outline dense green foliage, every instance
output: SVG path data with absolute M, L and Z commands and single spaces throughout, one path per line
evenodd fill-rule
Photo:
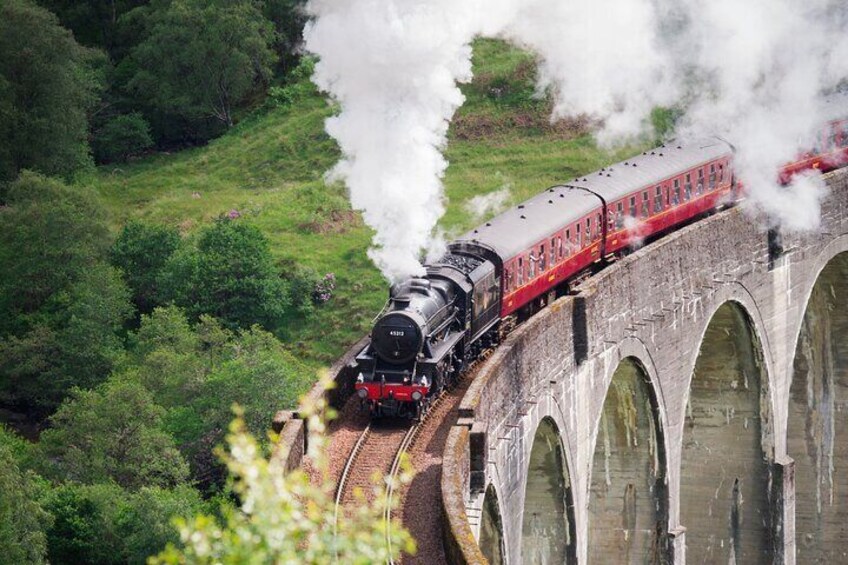
M 71 172 L 87 160 L 89 130 L 95 157 L 99 163 L 121 162 L 156 145 L 167 148 L 205 142 L 230 127 L 261 100 L 271 82 L 282 83 L 299 60 L 298 47 L 306 18 L 302 0 L 47 0 L 36 1 L 57 15 L 59 20 L 85 48 L 78 47 L 68 33 L 57 25 L 56 17 L 27 0 L 10 0 L 17 10 L 43 15 L 19 27 L 21 36 L 6 34 L 10 41 L 3 53 L 18 51 L 19 39 L 28 39 L 30 43 L 47 43 L 54 27 L 73 45 L 74 49 L 56 49 L 54 69 L 43 89 L 54 103 L 61 94 L 53 84 L 77 70 L 77 81 L 88 90 L 82 106 L 75 95 L 49 108 L 61 121 L 39 110 L 39 129 L 29 128 L 36 137 L 44 134 L 43 128 L 73 123 L 75 129 L 60 132 L 74 138 L 73 148 L 85 159 L 68 165 L 60 172 Z M 9 124 L 18 111 L 7 102 L 17 84 L 3 82 L 0 62 L 0 125 Z M 6 174 L 9 181 L 22 166 L 54 173 L 29 160 Z M 4 179 L 2 169 L 14 155 L 0 155 L 0 180 Z M 15 56 L 10 58 L 9 65 L 17 64 Z M 54 162 L 56 168 L 68 160 Z M 52 142 L 61 147 L 60 138 Z
M 0 426 L 0 549 L 0 561 L 7 563 L 21 563 L 36 564 L 45 563 L 46 543 L 45 529 L 51 524 L 51 516 L 43 510 L 38 501 L 39 488 L 32 474 L 20 469 L 13 453 L 11 444 L 15 440 Z
M 53 409 L 72 386 L 91 387 L 104 380 L 122 349 L 117 333 L 131 312 L 127 290 L 118 273 L 106 263 L 109 236 L 103 218 L 103 212 L 90 190 L 69 186 L 32 173 L 25 173 L 10 187 L 7 207 L 0 209 L 0 270 L 4 275 L 0 280 L 0 397 L 6 402 L 25 405 L 37 410 Z
M 274 37 L 272 24 L 262 15 L 259 4 L 253 0 L 174 0 L 168 7 L 152 12 L 148 22 L 150 33 L 132 52 L 132 62 L 136 69 L 126 87 L 164 118 L 181 120 L 189 129 L 201 130 L 210 118 L 227 127 L 233 126 L 235 108 L 243 104 L 248 96 L 265 87 L 270 79 L 275 56 L 271 47 Z
M 150 126 L 139 112 L 114 117 L 107 122 L 95 133 L 93 147 L 94 155 L 98 162 L 105 163 L 119 161 L 125 161 L 130 157 L 152 147 L 154 143 L 150 130 Z
M 128 382 L 112 382 L 91 391 L 75 390 L 51 418 L 52 427 L 41 435 L 41 448 L 49 460 L 47 476 L 88 484 L 102 483 L 112 481 L 125 488 L 136 489 L 146 486 L 171 486 L 184 482 L 188 475 L 188 467 L 175 446 L 172 438 L 162 430 L 163 409 L 155 403 L 153 395 L 140 384 Z
M 101 75 L 95 70 L 104 63 L 97 52 L 79 46 L 68 31 L 61 27 L 53 14 L 25 0 L 4 0 L 0 5 L 0 129 L 0 183 L 14 180 L 21 170 L 30 169 L 50 174 L 67 176 L 90 161 L 87 142 L 89 109 L 94 106 L 101 84 Z
M 185 486 L 169 490 L 155 487 L 129 492 L 113 484 L 83 485 L 69 483 L 47 491 L 42 500 L 43 508 L 53 516 L 53 524 L 47 531 L 50 563 L 56 565 L 76 565 L 81 563 L 103 565 L 127 563 L 144 564 L 148 556 L 161 550 L 166 544 L 177 542 L 178 531 L 170 525 L 171 518 L 177 516 L 187 517 L 205 510 L 205 505 L 195 489 Z
M 151 316 L 144 316 L 126 360 L 112 380 L 137 383 L 149 390 L 158 404 L 164 408 L 163 428 L 172 435 L 190 464 L 193 478 L 203 485 L 220 484 L 223 477 L 221 468 L 212 457 L 211 448 L 223 441 L 233 402 L 242 405 L 250 430 L 260 435 L 270 426 L 270 419 L 279 407 L 294 407 L 298 397 L 313 380 L 313 371 L 294 358 L 272 335 L 257 328 L 234 333 L 224 328 L 215 319 L 205 316 L 192 328 L 181 310 L 175 307 L 155 309 Z
M 139 221 L 131 221 L 125 225 L 112 247 L 110 255 L 112 264 L 120 269 L 131 291 L 134 304 L 140 314 L 148 314 L 161 300 L 159 284 L 169 260 L 179 247 L 181 242 L 178 230 L 161 225 L 144 223 Z
M 273 329 L 281 319 L 290 303 L 287 286 L 275 267 L 268 240 L 260 230 L 253 225 L 226 218 L 220 218 L 208 227 L 201 230 L 196 246 L 186 246 L 173 256 L 166 267 L 162 281 L 164 301 L 172 301 L 183 308 L 193 317 L 208 314 L 218 318 L 232 328 L 238 327 L 247 328 L 255 323 Z

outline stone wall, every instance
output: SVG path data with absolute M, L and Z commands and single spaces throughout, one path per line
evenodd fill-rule
M 327 388 L 319 380 L 306 395 L 310 404 L 315 405 L 319 399 L 324 399 L 329 406 L 339 411 L 354 391 L 354 384 L 356 376 L 355 363 L 355 358 L 368 342 L 369 337 L 365 337 L 348 350 L 328 371 L 332 378 L 333 387 Z M 286 470 L 290 471 L 300 466 L 307 449 L 308 432 L 304 421 L 296 411 L 280 411 L 275 415 L 272 425 L 273 430 L 278 434 L 278 441 L 275 450 L 275 457 L 283 457 L 286 461 Z
M 848 250 L 848 174 L 839 172 L 827 176 L 830 191 L 823 204 L 822 228 L 816 233 L 780 234 L 781 254 L 761 219 L 753 219 L 743 204 L 690 225 L 615 263 L 583 284 L 577 295 L 561 298 L 518 329 L 485 364 L 461 403 L 458 426 L 451 434 L 443 471 L 443 504 L 448 521 L 446 546 L 460 550 L 455 562 L 479 562 L 481 554 L 467 543 L 467 531 L 477 534 L 463 509 L 457 508 L 457 487 L 469 512 L 479 506 L 479 484 L 471 491 L 472 461 L 486 461 L 478 475 L 497 492 L 503 524 L 507 563 L 521 563 L 521 531 L 528 460 L 537 427 L 544 418 L 552 419 L 561 433 L 565 463 L 572 481 L 578 562 L 587 562 L 588 496 L 598 424 L 612 375 L 622 360 L 633 357 L 646 372 L 656 399 L 656 416 L 662 429 L 664 464 L 667 471 L 667 513 L 665 560 L 682 563 L 685 559 L 686 525 L 680 520 L 682 443 L 691 380 L 704 337 L 715 312 L 726 302 L 734 302 L 747 320 L 759 346 L 766 379 L 762 384 L 762 446 L 771 467 L 776 502 L 773 507 L 774 559 L 794 563 L 794 507 L 792 461 L 785 447 L 788 395 L 798 333 L 810 293 L 818 275 L 831 258 Z M 471 429 L 485 430 L 484 441 L 470 442 Z

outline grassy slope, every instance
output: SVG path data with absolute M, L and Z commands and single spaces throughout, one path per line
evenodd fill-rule
M 234 208 L 266 232 L 279 259 L 292 259 L 321 273 L 333 271 L 338 280 L 336 297 L 309 318 L 294 321 L 280 331 L 295 353 L 312 365 L 327 364 L 365 332 L 386 297 L 386 284 L 365 255 L 372 233 L 351 213 L 342 186 L 325 186 L 321 178 L 339 156 L 338 148 L 323 131 L 323 121 L 331 112 L 325 100 L 314 94 L 296 101 L 291 109 L 261 110 L 209 146 L 169 155 L 157 155 L 129 165 L 103 167 L 89 182 L 97 188 L 110 211 L 116 231 L 130 217 L 180 226 L 185 233 Z M 450 164 L 445 180 L 448 209 L 441 226 L 452 235 L 479 222 L 463 206 L 473 196 L 510 186 L 511 202 L 518 202 L 554 183 L 600 167 L 637 150 L 631 147 L 612 154 L 597 149 L 580 122 L 549 125 L 549 100 L 533 96 L 535 68 L 530 55 L 494 40 L 479 40 L 475 45 L 475 82 L 462 88 L 467 97 L 452 126 L 447 153 Z

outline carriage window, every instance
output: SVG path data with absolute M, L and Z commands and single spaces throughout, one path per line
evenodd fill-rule
M 636 201 L 636 197 L 635 196 L 630 198 L 630 202 L 629 213 L 630 216 L 635 218 L 637 215 Z
M 595 227 L 594 239 L 600 239 L 602 235 L 602 216 L 599 212 L 596 216 Z
M 690 201 L 692 191 L 691 174 L 686 174 L 685 179 L 685 186 L 684 197 L 685 201 Z
M 519 258 L 518 261 L 518 285 L 522 285 L 524 281 L 524 271 L 523 258 Z
M 835 123 L 831 128 L 828 139 L 828 145 L 827 150 L 829 151 L 834 149 L 838 147 L 838 132 Z
M 540 274 L 545 271 L 547 265 L 546 258 L 546 253 L 545 246 L 543 243 L 540 247 L 539 258 L 539 272 Z
M 621 229 L 624 223 L 623 202 L 618 202 L 617 205 L 616 224 L 616 228 Z
M 536 263 L 539 257 L 534 255 L 532 249 L 531 251 L 528 263 L 528 267 L 529 271 L 528 276 L 528 282 L 534 278 L 536 274 Z
M 677 206 L 680 202 L 680 180 L 676 178 L 673 182 L 674 184 L 674 188 L 672 196 L 672 205 Z
M 579 222 L 575 224 L 576 235 L 575 233 L 576 243 L 576 245 L 578 249 L 582 247 L 582 241 L 581 226 L 580 222 Z
M 566 245 L 567 250 L 569 255 L 571 254 L 572 244 L 573 243 L 571 239 L 571 233 L 570 229 L 567 229 L 565 233 Z M 561 253 L 565 253 L 564 252 L 561 246 Z
M 848 147 L 848 121 L 842 123 L 841 128 L 842 128 L 841 139 L 842 140 L 841 145 L 844 147 Z
M 715 164 L 710 164 L 710 172 L 709 183 L 710 191 L 716 187 L 716 175 Z M 721 171 L 722 167 L 719 164 L 719 170 Z
M 593 238 L 592 237 L 592 231 L 591 218 L 586 218 L 585 241 L 587 246 L 588 245 L 590 244 Z
M 550 242 L 550 265 L 553 266 L 556 261 L 556 239 L 552 238 Z
M 642 217 L 648 217 L 650 214 L 650 201 L 648 191 L 643 192 L 642 213 Z
M 562 259 L 563 257 L 564 250 L 563 249 L 562 237 L 557 237 L 557 251 L 559 259 Z
M 655 189 L 654 207 L 654 211 L 657 212 L 661 211 L 663 209 L 662 198 L 662 189 L 661 185 L 657 185 Z
M 698 171 L 698 182 L 696 188 L 696 194 L 698 195 L 702 194 L 704 185 L 704 168 L 700 168 Z

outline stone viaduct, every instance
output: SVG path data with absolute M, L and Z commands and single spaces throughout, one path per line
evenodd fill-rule
M 685 563 L 761 563 L 848 562 L 848 328 L 848 172 L 828 174 L 821 229 L 808 233 L 779 233 L 765 229 L 739 206 L 695 223 L 620 260 L 521 325 L 485 364 L 462 402 L 458 420 L 448 439 L 442 472 L 442 509 L 446 517 L 445 543 L 450 560 L 457 563 Z

